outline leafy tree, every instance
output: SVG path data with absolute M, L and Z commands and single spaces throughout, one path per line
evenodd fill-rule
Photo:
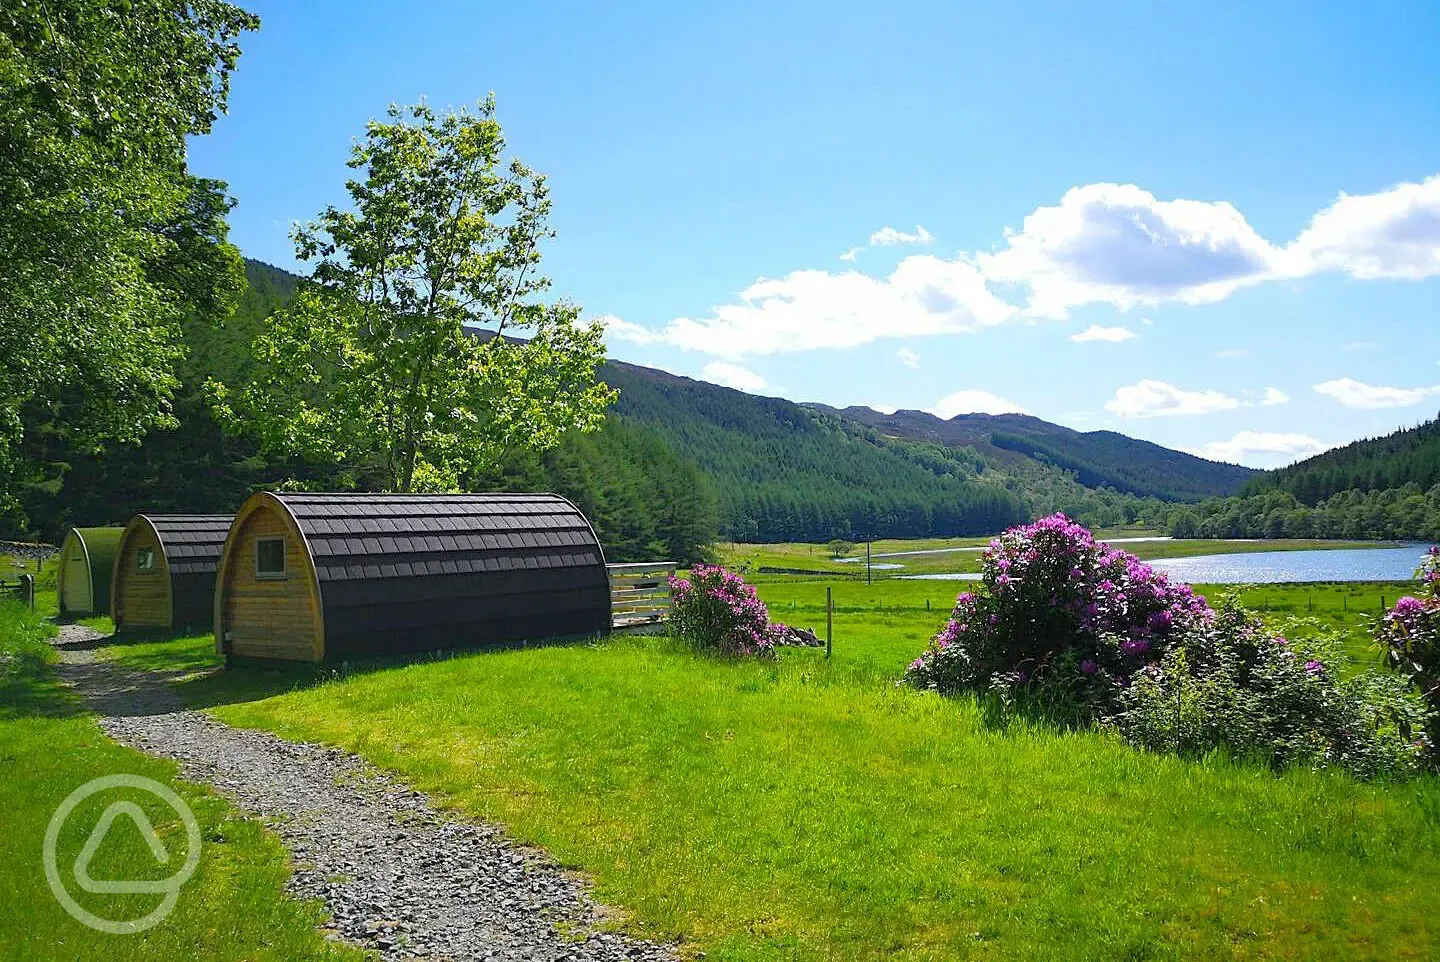
M 847 556 L 853 551 L 855 546 L 852 542 L 841 539 L 836 539 L 829 542 L 827 547 L 831 554 L 832 558 L 839 558 Z
M 223 245 L 226 202 L 217 184 L 192 179 L 185 170 L 185 138 L 206 133 L 226 103 L 229 76 L 240 53 L 236 37 L 259 26 L 256 17 L 220 0 L 42 0 L 0 5 L 0 235 L 0 448 L 0 510 L 18 514 L 15 493 L 30 484 L 58 484 L 55 466 L 24 457 L 27 425 L 40 427 L 52 443 L 95 452 L 116 441 L 138 441 L 150 428 L 174 425 L 168 402 L 177 384 L 173 368 L 182 356 L 179 325 L 189 311 L 214 309 L 238 289 L 239 259 Z
M 552 448 L 567 431 L 596 429 L 615 393 L 594 377 L 605 353 L 600 328 L 581 324 L 577 306 L 537 300 L 550 284 L 538 271 L 540 242 L 553 234 L 546 224 L 551 204 L 544 178 L 516 160 L 504 161 L 505 144 L 491 98 L 477 108 L 439 116 L 426 105 L 390 108 L 387 121 L 372 121 L 348 163 L 365 177 L 346 183 L 354 210 L 329 209 L 294 234 L 299 259 L 317 262 L 290 309 L 272 315 L 254 346 L 265 375 L 236 390 L 215 385 L 221 408 L 230 420 L 256 432 L 267 448 L 297 455 L 375 463 L 390 490 L 454 489 L 465 471 L 494 471 L 512 451 Z

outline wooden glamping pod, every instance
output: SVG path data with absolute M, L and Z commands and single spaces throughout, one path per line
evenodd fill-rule
M 565 498 L 548 494 L 464 494 L 446 495 L 258 493 L 247 500 L 237 514 L 225 546 L 215 596 L 215 631 L 219 653 L 253 657 L 322 661 L 606 632 L 610 627 L 610 595 L 602 549 L 587 518 Z
M 226 515 L 180 516 L 136 516 L 125 529 L 115 562 L 112 614 L 117 630 L 175 629 L 207 625 L 212 617 L 216 571 L 232 518 Z
M 70 528 L 62 544 L 57 577 L 58 609 L 62 617 L 109 613 L 111 606 L 111 584 L 115 557 L 124 529 L 120 527 Z

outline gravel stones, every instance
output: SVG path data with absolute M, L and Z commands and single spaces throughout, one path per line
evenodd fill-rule
M 386 960 L 529 960 L 533 962 L 673 962 L 677 957 L 670 947 L 598 930 L 607 913 L 588 897 L 582 885 L 539 852 L 517 846 L 496 826 L 465 821 L 432 808 L 425 796 L 347 752 L 315 744 L 289 742 L 263 732 L 233 729 L 206 715 L 186 710 L 159 674 L 128 672 L 95 656 L 97 632 L 67 624 L 57 640 L 60 675 L 85 695 L 107 735 L 150 754 L 177 761 L 185 778 L 207 783 L 245 812 L 261 819 L 292 852 L 294 874 L 288 888 L 299 899 L 321 898 L 330 916 L 326 928 L 333 936 L 375 950 Z

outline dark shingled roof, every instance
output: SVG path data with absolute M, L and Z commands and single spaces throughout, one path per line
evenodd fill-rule
M 307 538 L 320 582 L 510 571 L 565 569 L 603 564 L 600 545 L 586 517 L 564 497 L 547 494 L 398 495 L 279 494 L 278 498 L 288 507 Z
M 166 516 L 144 515 L 159 535 L 171 574 L 215 574 L 224 545 L 233 520 L 232 515 L 182 515 Z
M 583 513 L 563 497 L 550 494 L 458 494 L 436 495 L 279 493 L 274 495 L 292 515 L 307 540 L 319 583 L 324 614 L 326 657 L 334 659 L 362 653 L 388 653 L 603 632 L 610 628 L 610 595 L 602 548 Z

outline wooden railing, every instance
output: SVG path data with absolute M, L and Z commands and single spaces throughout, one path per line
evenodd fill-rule
M 677 570 L 677 563 L 669 562 L 607 564 L 612 602 L 612 626 L 617 628 L 656 623 L 668 618 L 671 602 L 669 579 Z

